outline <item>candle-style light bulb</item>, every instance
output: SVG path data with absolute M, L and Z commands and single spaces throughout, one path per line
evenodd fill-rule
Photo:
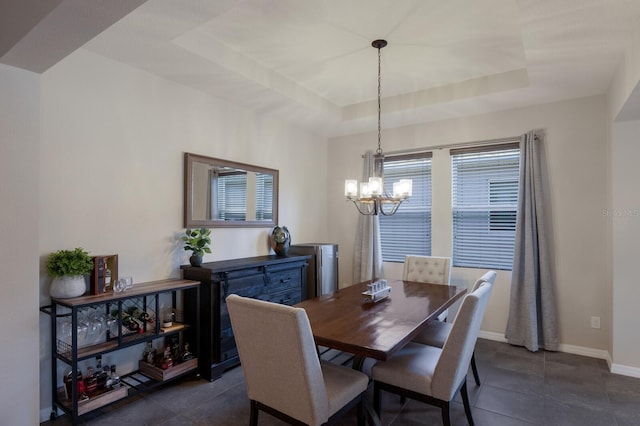
M 369 180 L 369 186 L 371 190 L 372 195 L 377 196 L 378 196 L 382 195 L 383 191 L 383 187 L 382 178 L 380 177 L 370 177 Z
M 371 189 L 369 183 L 365 182 L 361 182 L 363 183 L 360 183 L 360 197 L 363 198 L 370 198 L 372 195 Z
M 346 180 L 345 181 L 345 196 L 348 198 L 357 198 L 358 188 L 358 184 L 357 180 L 352 179 L 348 179 Z

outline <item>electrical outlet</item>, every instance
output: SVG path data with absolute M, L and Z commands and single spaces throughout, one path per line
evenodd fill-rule
M 596 316 L 592 316 L 591 319 L 591 328 L 598 329 L 600 329 L 600 317 Z

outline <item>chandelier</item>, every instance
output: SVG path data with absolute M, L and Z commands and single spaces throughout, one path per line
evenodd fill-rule
M 348 200 L 353 202 L 361 215 L 377 215 L 380 213 L 387 216 L 395 214 L 399 206 L 412 195 L 412 179 L 403 179 L 393 183 L 393 192 L 391 196 L 384 189 L 384 156 L 381 147 L 381 49 L 387 45 L 387 40 L 376 40 L 372 42 L 372 46 L 378 50 L 378 90 L 377 94 L 378 104 L 378 143 L 376 152 L 374 155 L 374 169 L 373 176 L 369 177 L 368 182 L 361 182 L 358 187 L 358 180 L 350 179 L 345 180 L 345 196 Z

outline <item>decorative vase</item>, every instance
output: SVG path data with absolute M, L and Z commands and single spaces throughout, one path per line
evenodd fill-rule
M 195 267 L 200 267 L 202 263 L 203 257 L 202 259 L 202 255 L 193 254 L 189 259 L 191 265 Z
M 64 298 L 72 298 L 82 296 L 86 290 L 86 283 L 83 275 L 67 275 L 60 277 L 54 277 L 51 284 L 49 292 L 51 297 L 63 299 Z
M 272 229 L 270 236 L 270 243 L 271 247 L 278 256 L 285 256 L 289 248 L 291 239 L 289 231 L 286 226 L 277 226 Z

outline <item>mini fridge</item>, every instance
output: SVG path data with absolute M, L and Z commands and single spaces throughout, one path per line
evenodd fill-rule
M 337 291 L 338 287 L 338 245 L 327 243 L 304 243 L 291 245 L 287 254 L 312 255 L 308 262 L 307 273 L 307 298 L 312 298 Z

